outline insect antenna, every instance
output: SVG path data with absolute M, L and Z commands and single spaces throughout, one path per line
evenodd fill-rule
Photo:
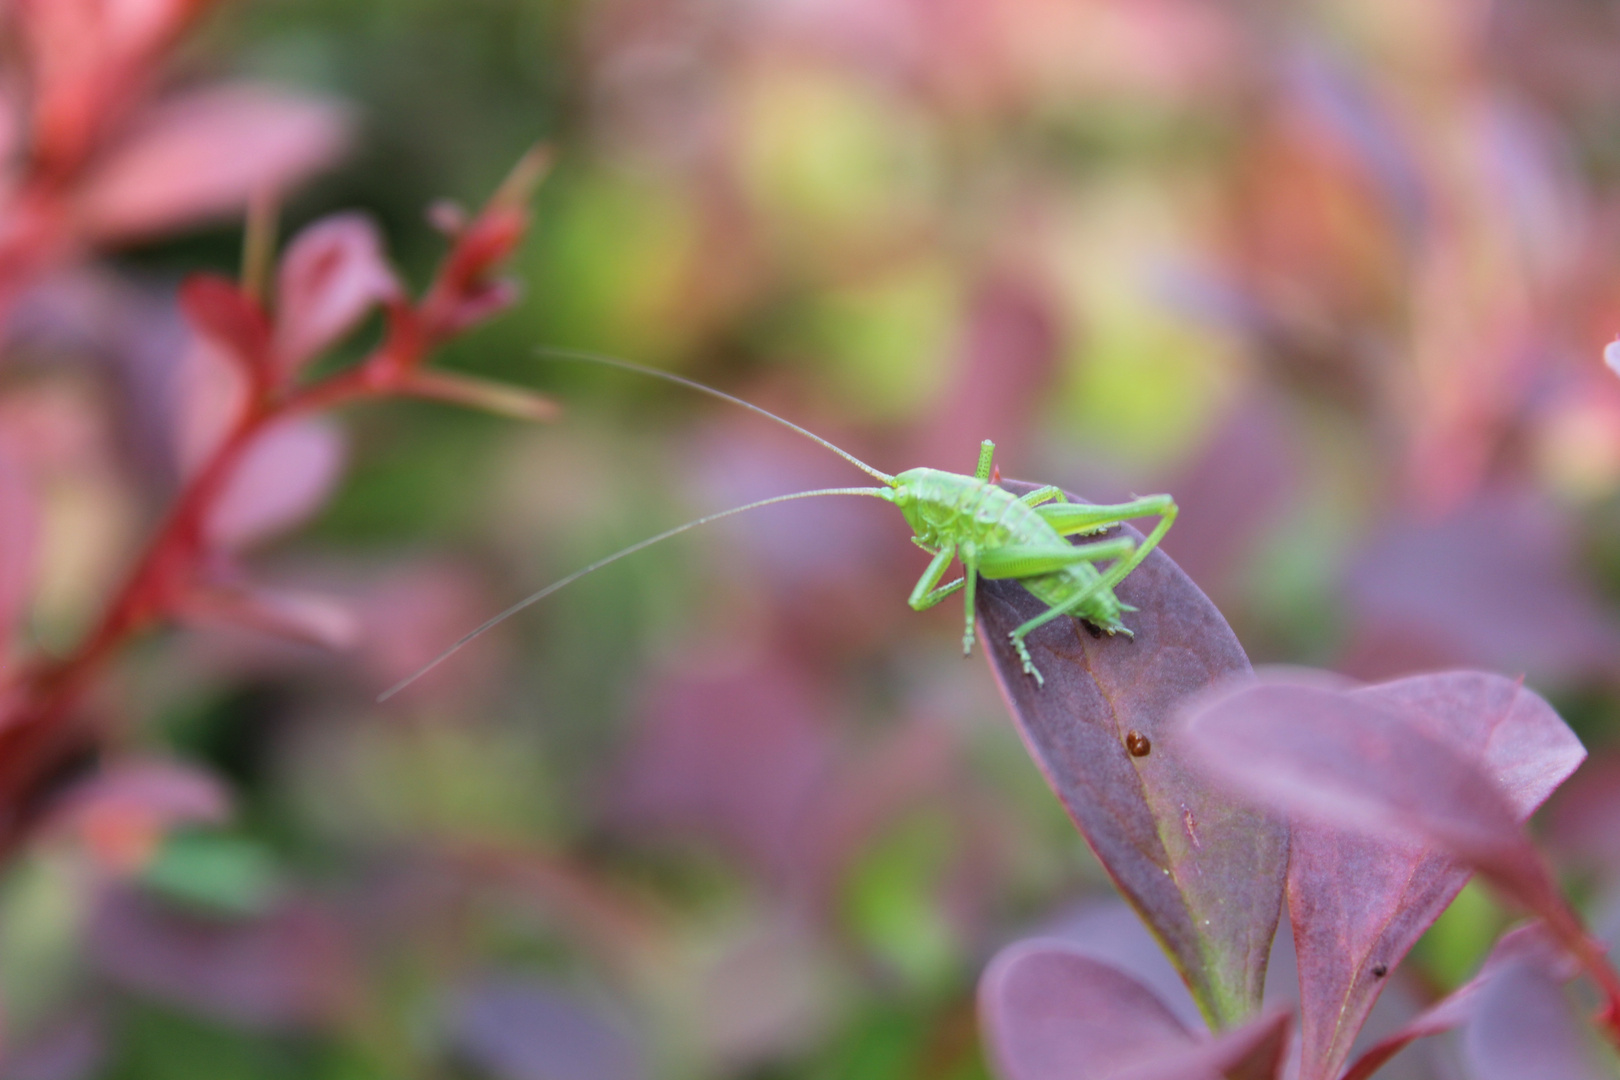
M 692 389 L 749 410 L 793 431 L 830 450 L 868 474 L 890 486 L 895 486 L 895 477 L 880 471 L 822 437 L 759 406 L 686 377 L 606 355 L 583 350 L 546 346 L 536 347 L 536 354 L 554 359 L 592 363 L 637 373 L 666 381 Z
M 771 497 L 699 517 L 634 543 L 600 559 L 542 588 L 497 614 L 464 635 L 425 665 L 378 696 L 378 703 L 385 702 L 435 668 L 484 633 L 521 611 L 570 584 L 625 557 L 697 527 L 754 509 L 789 501 L 813 497 L 841 495 L 859 495 L 883 498 L 889 493 L 883 488 L 831 488 L 806 491 Z

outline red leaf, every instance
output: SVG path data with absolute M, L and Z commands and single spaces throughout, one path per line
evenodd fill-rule
M 377 304 L 399 297 L 401 287 L 386 259 L 383 242 L 374 223 L 364 215 L 349 213 L 330 216 L 310 225 L 291 241 L 281 261 L 276 298 L 276 354 L 279 371 L 286 376 L 346 336 Z
M 155 56 L 205 4 L 208 0 L 16 0 L 17 27 L 32 80 L 35 152 L 54 168 L 72 169 L 92 146 L 103 128 L 137 102 Z
M 534 190 L 550 168 L 550 153 L 537 147 L 522 158 L 482 210 L 460 231 L 423 304 L 424 318 L 433 337 L 447 337 L 506 308 L 516 297 L 515 284 L 492 277 L 526 235 L 530 219 L 528 204 Z
M 1287 855 L 1287 832 L 1280 823 L 1231 799 L 1165 743 L 1170 718 L 1185 697 L 1250 670 L 1245 655 L 1219 612 L 1166 555 L 1156 550 L 1123 583 L 1118 595 L 1137 608 L 1126 620 L 1136 637 L 1095 640 L 1073 619 L 1058 620 L 1029 636 L 1028 647 L 1047 679 L 1043 688 L 1026 675 L 1007 640 L 1010 630 L 1047 608 L 1015 582 L 981 582 L 978 607 L 984 640 L 1006 700 L 1033 757 L 1121 891 L 1164 943 L 1205 1013 L 1225 1025 L 1258 1009 L 1271 944 L 1279 917 Z M 1153 747 L 1147 757 L 1132 756 L 1125 744 L 1131 732 L 1146 736 Z M 1010 483 L 1004 486 L 1020 494 L 1032 486 Z
M 1538 855 L 1519 826 L 1585 756 L 1572 733 L 1542 700 L 1510 679 L 1460 671 L 1353 690 L 1273 683 L 1249 684 L 1194 707 L 1180 742 L 1238 788 L 1294 817 L 1288 892 L 1300 969 L 1304 1054 L 1301 1077 L 1331 1076 L 1343 1062 L 1387 975 L 1456 894 L 1469 874 L 1454 859 L 1470 864 L 1524 905 L 1549 919 L 1562 933 L 1579 933 Z
M 315 512 L 323 503 L 337 479 L 344 457 L 344 446 L 338 430 L 328 422 L 317 418 L 287 420 L 265 430 L 247 451 L 220 497 L 214 502 L 206 525 L 210 541 L 227 548 L 238 548 L 293 527 Z
M 241 292 L 234 282 L 213 274 L 193 274 L 184 280 L 179 291 L 179 303 L 188 320 L 197 330 L 241 364 L 256 382 L 268 375 L 270 329 L 268 321 L 258 303 Z
M 346 141 L 347 125 L 343 111 L 329 101 L 298 97 L 263 87 L 241 84 L 190 93 L 150 109 L 122 145 L 107 154 L 85 180 L 80 203 L 80 225 L 91 240 L 102 242 L 131 240 L 238 213 L 254 193 L 281 193 L 338 157 Z

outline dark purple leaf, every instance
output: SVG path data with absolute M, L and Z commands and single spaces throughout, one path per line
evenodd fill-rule
M 630 1080 L 645 1075 L 640 1056 L 628 1033 L 601 1013 L 570 994 L 538 980 L 511 975 L 490 975 L 463 988 L 456 996 L 449 1009 L 450 1036 L 457 1049 L 492 1080 Z
M 1304 1079 L 1332 1075 L 1341 1067 L 1390 970 L 1454 897 L 1469 874 L 1459 859 L 1482 871 L 1522 903 L 1570 931 L 1571 916 L 1519 825 L 1581 761 L 1585 751 L 1546 702 L 1510 679 L 1460 671 L 1346 691 L 1321 685 L 1256 683 L 1196 706 L 1185 732 L 1187 747 L 1241 788 L 1294 817 L 1288 897 L 1300 967 Z
M 1146 986 L 1111 965 L 1089 956 L 1071 942 L 1036 938 L 1007 947 L 989 965 L 980 984 L 980 1016 L 993 1061 L 1004 1080 L 1216 1080 L 1274 1080 L 1285 1044 L 1287 1012 L 1272 1012 L 1213 1039 L 1189 1032 Z
M 1588 1036 L 1574 1015 L 1558 980 L 1531 961 L 1510 962 L 1481 991 L 1464 1038 L 1464 1055 L 1472 1080 L 1598 1080 L 1610 1075 L 1595 1064 Z
M 1367 1080 L 1385 1063 L 1416 1039 L 1439 1034 L 1466 1024 L 1476 1012 L 1488 983 L 1510 966 L 1530 962 L 1559 982 L 1568 981 L 1578 973 L 1578 964 L 1552 938 L 1539 921 L 1513 929 L 1499 940 L 1474 978 L 1365 1051 L 1344 1074 L 1343 1080 Z
M 1189 768 L 1176 751 L 1164 745 L 1169 719 L 1184 698 L 1249 670 L 1245 655 L 1219 612 L 1169 558 L 1156 550 L 1120 587 L 1119 596 L 1138 609 L 1125 617 L 1135 636 L 1095 639 L 1075 619 L 1059 619 L 1029 636 L 1028 647 L 1046 679 L 1044 687 L 1025 674 L 1007 639 L 1011 630 L 1046 607 L 1014 581 L 981 583 L 978 607 L 984 640 L 1006 700 L 1035 761 L 1124 895 L 1164 942 L 1204 1013 L 1223 1026 L 1253 1013 L 1260 1003 L 1265 967 L 1280 912 L 1288 838 L 1283 825 L 1234 800 Z M 1147 756 L 1132 756 L 1125 744 L 1132 731 L 1146 737 L 1152 746 Z M 1031 485 L 1008 484 L 1020 494 Z
M 1118 1074 L 1118 1080 L 1278 1080 L 1288 1045 L 1291 1010 L 1271 1009 L 1242 1025 L 1190 1047 L 1176 1050 Z

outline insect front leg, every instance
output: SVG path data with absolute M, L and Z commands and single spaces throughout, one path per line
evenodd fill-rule
M 958 553 L 965 570 L 965 626 L 963 640 L 964 657 L 970 655 L 976 637 L 975 604 L 977 583 L 980 571 L 979 556 L 975 545 L 970 541 L 961 545 Z
M 917 582 L 907 603 L 915 610 L 921 611 L 932 607 L 965 585 L 965 579 L 960 578 L 944 586 L 936 587 L 943 576 L 955 554 L 955 545 L 946 545 L 935 552 L 932 561 Z

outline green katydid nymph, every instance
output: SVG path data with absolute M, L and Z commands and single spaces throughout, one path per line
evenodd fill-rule
M 556 358 L 594 363 L 651 376 L 693 389 L 757 413 L 825 447 L 879 481 L 882 486 L 811 490 L 772 497 L 700 517 L 617 551 L 537 591 L 473 629 L 422 668 L 382 694 L 378 701 L 387 700 L 489 629 L 554 592 L 611 563 L 678 534 L 739 513 L 792 500 L 833 495 L 855 495 L 882 499 L 898 508 L 913 532 L 912 541 L 933 557 L 908 599 L 913 610 L 926 610 L 960 590 L 965 594 L 964 656 L 970 652 L 975 639 L 975 593 L 978 579 L 1015 579 L 1049 608 L 1009 634 L 1026 674 L 1045 684 L 1024 643 L 1029 633 L 1060 616 L 1073 616 L 1108 634 L 1132 634 L 1120 618 L 1129 609 L 1113 590 L 1158 544 L 1176 519 L 1177 507 L 1170 495 L 1152 495 L 1113 505 L 1071 503 L 1056 486 L 1046 486 L 1017 497 L 992 480 L 993 442 L 984 440 L 974 473 L 960 474 L 923 467 L 886 475 L 825 439 L 758 406 L 682 376 L 591 353 L 547 348 L 542 353 Z M 1157 516 L 1158 523 L 1139 545 L 1125 536 L 1072 545 L 1066 537 L 1098 534 L 1124 521 Z M 940 585 L 953 560 L 962 564 L 964 575 Z

